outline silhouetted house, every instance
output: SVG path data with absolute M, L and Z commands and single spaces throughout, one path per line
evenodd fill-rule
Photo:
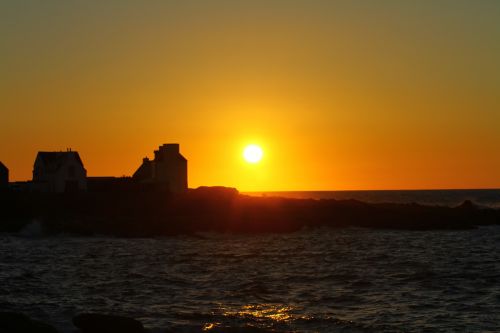
M 33 176 L 33 191 L 54 192 L 60 193 L 63 192 L 70 192 L 85 191 L 87 188 L 87 183 L 86 170 L 78 153 L 70 150 L 66 152 L 39 152 L 34 163 Z
M 180 153 L 179 148 L 179 144 L 163 144 L 158 150 L 154 151 L 154 160 L 149 160 L 149 158 L 144 158 L 142 164 L 133 175 L 133 180 L 144 183 L 153 183 L 158 185 L 161 187 L 165 186 L 171 193 L 178 193 L 185 192 L 188 186 L 187 179 L 187 160 Z
M 144 190 L 144 184 L 136 182 L 130 177 L 104 177 L 87 177 L 87 183 L 88 191 L 93 193 L 102 192 L 140 192 Z
M 32 182 L 30 181 L 16 181 L 14 182 L 10 182 L 9 185 L 9 190 L 15 192 L 28 192 L 32 191 Z
M 0 190 L 4 190 L 8 187 L 9 181 L 9 171 L 7 167 L 1 162 L 0 163 Z

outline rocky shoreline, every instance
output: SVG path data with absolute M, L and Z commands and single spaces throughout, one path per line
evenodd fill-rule
M 75 328 L 75 332 L 84 333 L 108 333 L 112 332 L 129 333 L 147 333 L 152 331 L 143 326 L 141 322 L 135 319 L 117 315 L 90 313 L 84 313 L 73 317 L 72 321 Z M 34 333 L 60 333 L 56 328 L 46 323 L 31 318 L 21 313 L 7 312 L 0 312 L 0 332 L 5 333 L 23 333 L 27 332 Z M 252 326 L 238 327 L 228 327 L 213 325 L 206 325 L 190 329 L 189 332 L 204 332 L 209 331 L 215 333 L 258 333 L 277 332 Z M 170 329 L 166 329 L 159 332 L 174 333 Z
M 115 315 L 109 315 L 88 313 L 84 313 L 74 317 L 72 321 L 78 332 L 85 333 L 117 332 L 126 333 L 140 333 L 147 332 L 142 323 L 134 319 Z M 37 333 L 56 333 L 59 331 L 49 324 L 33 319 L 21 313 L 5 312 L 0 312 L 0 332 L 7 333 L 22 333 L 26 332 Z
M 66 233 L 89 236 L 96 235 L 106 235 L 124 237 L 148 237 L 205 232 L 243 233 L 292 232 L 306 228 L 327 227 L 335 228 L 354 227 L 412 230 L 434 230 L 469 229 L 484 225 L 500 224 L 500 209 L 480 207 L 468 201 L 457 207 L 430 206 L 415 204 L 372 204 L 354 200 L 312 199 L 295 199 L 276 197 L 253 197 L 240 194 L 236 189 L 217 187 L 212 188 L 202 187 L 180 195 L 173 195 L 162 192 L 115 192 L 60 194 L 22 193 L 4 193 L 0 195 L 2 206 L 0 213 L 0 232 L 19 232 L 34 222 L 39 223 L 44 232 L 50 234 Z

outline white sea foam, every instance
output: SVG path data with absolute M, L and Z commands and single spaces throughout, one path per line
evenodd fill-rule
M 41 237 L 43 236 L 43 227 L 40 221 L 36 220 L 34 220 L 28 224 L 18 232 L 18 235 L 24 237 L 32 238 Z

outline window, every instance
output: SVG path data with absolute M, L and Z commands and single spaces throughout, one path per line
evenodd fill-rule
M 76 174 L 76 171 L 74 166 L 72 165 L 68 167 L 68 176 L 71 178 L 75 178 Z

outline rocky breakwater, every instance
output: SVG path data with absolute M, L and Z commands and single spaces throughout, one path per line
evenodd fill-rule
M 146 331 L 141 322 L 134 319 L 121 316 L 113 315 L 86 313 L 77 315 L 73 319 L 73 323 L 80 333 L 107 333 L 111 332 L 130 333 L 144 333 Z M 0 332 L 5 333 L 58 333 L 57 329 L 46 323 L 32 319 L 25 315 L 20 313 L 6 312 L 0 312 Z
M 58 332 L 55 328 L 48 324 L 32 319 L 27 316 L 23 314 L 10 312 L 0 312 L 0 332 L 5 333 L 28 333 L 26 332 L 35 333 L 56 333 Z
M 73 332 L 86 333 L 110 333 L 114 332 L 127 333 L 145 333 L 151 331 L 146 329 L 141 322 L 135 319 L 117 315 L 90 313 L 84 313 L 74 317 L 72 321 L 77 330 Z M 46 323 L 36 320 L 30 318 L 24 314 L 7 312 L 0 312 L 0 333 L 58 333 L 57 329 Z M 215 333 L 265 333 L 278 332 L 252 326 L 234 327 L 220 325 L 193 325 L 188 332 L 199 333 L 209 331 Z M 174 333 L 171 329 L 159 329 L 154 332 Z
M 303 228 L 326 227 L 336 228 L 351 227 L 416 230 L 461 229 L 475 228 L 482 225 L 500 224 L 500 209 L 479 207 L 468 201 L 457 207 L 436 206 L 413 204 L 372 204 L 354 200 L 341 200 L 327 199 L 321 200 L 272 197 L 253 197 L 240 194 L 236 189 L 217 187 L 213 188 L 201 187 L 180 195 L 173 195 L 161 192 L 137 192 L 54 194 L 32 193 L 17 193 L 3 194 L 2 201 L 4 207 L 0 212 L 0 231 L 9 232 L 19 232 L 35 221 L 45 233 L 67 233 L 83 235 L 109 235 L 125 237 L 148 237 L 207 232 L 261 233 L 266 232 L 293 232 Z
M 146 331 L 141 322 L 131 318 L 114 315 L 96 314 L 88 313 L 86 314 L 80 314 L 73 318 L 73 324 L 79 329 L 81 333 L 106 333 L 110 332 L 131 333 L 142 333 Z

